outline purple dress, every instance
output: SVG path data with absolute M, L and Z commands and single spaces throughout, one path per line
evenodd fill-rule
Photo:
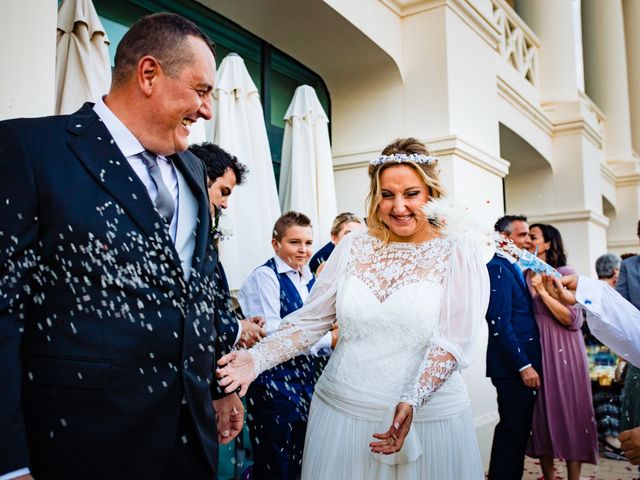
M 547 455 L 555 458 L 596 464 L 598 452 L 597 433 L 592 402 L 591 387 L 584 341 L 580 328 L 583 322 L 582 312 L 577 306 L 571 308 L 571 326 L 565 326 L 555 319 L 540 297 L 534 291 L 530 283 L 530 274 L 527 274 L 527 283 L 532 294 L 534 314 L 539 328 L 542 351 L 542 382 L 534 410 L 532 424 L 532 434 L 527 447 L 527 456 L 536 457 Z M 557 269 L 564 275 L 575 273 L 574 269 L 567 267 Z

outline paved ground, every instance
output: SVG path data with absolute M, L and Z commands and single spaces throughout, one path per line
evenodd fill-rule
M 640 479 L 640 474 L 637 468 L 626 461 L 608 459 L 601 456 L 599 461 L 599 465 L 595 466 L 588 464 L 583 465 L 581 479 L 588 480 L 636 480 Z M 538 461 L 527 457 L 525 465 L 525 471 L 523 476 L 523 480 L 537 480 L 543 478 L 541 472 Z M 566 470 L 564 464 L 560 462 L 556 462 L 556 475 L 557 480 L 561 480 L 566 479 Z

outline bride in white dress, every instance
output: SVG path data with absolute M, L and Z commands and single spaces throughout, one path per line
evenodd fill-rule
M 484 478 L 470 407 L 470 400 L 459 370 L 470 364 L 476 352 L 477 335 L 483 323 L 489 295 L 489 280 L 485 264 L 490 258 L 483 245 L 469 237 L 445 236 L 441 230 L 431 225 L 422 210 L 427 201 L 443 196 L 437 172 L 437 161 L 418 140 L 410 138 L 394 141 L 370 165 L 371 189 L 368 201 L 368 231 L 350 233 L 335 249 L 302 309 L 285 318 L 281 329 L 249 350 L 234 351 L 220 360 L 217 375 L 226 391 L 240 390 L 243 396 L 250 382 L 259 374 L 314 344 L 337 321 L 341 332 L 339 342 L 317 384 L 311 405 L 304 450 L 302 478 L 312 480 L 359 479 L 479 480 Z

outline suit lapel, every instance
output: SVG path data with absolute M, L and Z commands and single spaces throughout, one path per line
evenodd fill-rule
M 77 157 L 95 178 L 97 182 L 117 200 L 119 205 L 147 235 L 152 236 L 161 227 L 160 218 L 152 203 L 145 187 L 131 167 L 113 140 L 109 132 L 93 110 L 91 104 L 86 103 L 77 113 L 71 114 L 67 130 L 74 135 L 68 140 L 68 144 Z
M 192 263 L 193 271 L 199 273 L 202 269 L 204 257 L 209 239 L 209 232 L 211 228 L 211 220 L 209 209 L 208 196 L 205 189 L 206 181 L 203 167 L 199 159 L 187 152 L 174 154 L 170 157 L 172 161 L 182 174 L 197 202 L 197 209 L 198 221 L 196 225 L 196 238 Z
M 73 135 L 68 142 L 70 148 L 102 187 L 112 196 L 116 199 L 118 204 L 141 229 L 147 236 L 160 238 L 166 243 L 173 255 L 169 256 L 176 265 L 181 268 L 179 257 L 170 236 L 152 202 L 146 188 L 115 143 L 107 129 L 94 111 L 91 104 L 86 103 L 79 111 L 71 115 L 66 129 Z

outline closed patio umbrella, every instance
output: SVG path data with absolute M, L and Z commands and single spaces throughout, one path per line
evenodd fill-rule
M 91 101 L 95 102 L 101 95 L 106 94 L 109 88 L 111 79 L 111 70 L 108 47 L 109 41 L 93 4 L 90 0 L 65 0 L 59 10 L 58 14 L 56 60 L 56 114 L 63 114 L 71 113 L 77 110 L 84 102 Z
M 280 176 L 280 194 L 282 211 L 295 210 L 304 213 L 311 218 L 314 232 L 314 243 L 316 250 L 330 240 L 330 231 L 333 220 L 337 213 L 334 174 L 328 128 L 328 119 L 313 88 L 303 84 L 296 89 L 291 103 L 285 115 L 285 125 Z
M 266 128 L 258 90 L 251 78 L 241 57 L 236 54 L 229 54 L 222 61 L 219 67 L 215 89 L 213 106 L 214 117 L 206 126 L 213 130 L 209 136 L 213 142 L 237 157 L 239 161 L 247 165 L 249 172 L 247 183 L 235 190 L 225 214 L 232 236 L 220 242 L 220 252 L 231 290 L 237 290 L 249 274 L 273 255 L 271 241 L 273 225 L 280 215 L 280 209 Z

